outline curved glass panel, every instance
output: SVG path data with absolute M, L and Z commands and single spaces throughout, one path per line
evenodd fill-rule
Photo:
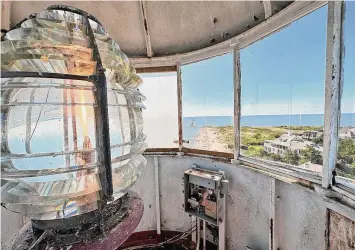
M 52 211 L 55 211 L 65 215 L 67 210 L 75 205 L 76 210 L 80 211 L 80 206 L 90 206 L 93 210 L 97 208 L 94 204 L 101 200 L 100 192 L 101 188 L 98 174 L 81 175 L 69 174 L 72 179 L 51 181 L 33 182 L 28 177 L 18 181 L 8 181 L 2 188 L 2 201 L 9 210 L 25 214 L 33 219 L 44 216 L 49 219 L 55 219 L 59 217 Z M 145 159 L 140 155 L 133 158 L 127 163 L 118 168 L 114 168 L 112 175 L 113 175 L 114 196 L 118 198 L 122 192 L 132 185 L 143 170 L 146 163 Z
M 5 34 L 5 39 L 10 40 L 25 40 L 29 41 L 34 40 L 43 40 L 47 42 L 53 42 L 64 43 L 83 46 L 88 46 L 88 38 L 79 32 L 60 31 L 44 28 L 39 28 L 33 27 L 35 28 L 25 28 L 15 29 L 10 31 Z
M 100 171 L 103 167 L 98 160 L 96 146 L 97 142 L 95 109 L 97 105 L 95 84 L 79 80 L 20 77 L 1 79 L 2 130 L 1 143 L 1 177 L 4 182 L 1 191 L 1 201 L 8 210 L 21 213 L 33 219 L 43 220 L 63 218 L 82 214 L 97 209 L 102 197 Z M 95 74 L 97 63 L 94 59 L 90 41 L 87 35 L 86 19 L 77 14 L 66 11 L 47 10 L 37 14 L 36 18 L 23 22 L 20 28 L 9 31 L 1 45 L 1 70 L 9 71 L 46 72 L 90 76 Z M 144 96 L 136 88 L 143 82 L 130 65 L 127 57 L 99 24 L 89 19 L 92 27 L 106 75 L 111 148 L 113 190 L 115 199 L 121 197 L 133 184 L 143 170 L 147 162 L 141 155 L 146 148 L 142 114 Z
M 86 26 L 76 24 L 71 22 L 65 21 L 58 22 L 58 21 L 54 22 L 54 20 L 49 20 L 37 18 L 27 20 L 21 24 L 21 27 L 26 28 L 30 28 L 37 27 L 54 29 L 67 31 L 70 32 L 80 32 L 84 35 L 86 35 Z M 108 34 L 104 34 L 94 33 L 95 39 L 96 37 L 96 42 L 99 48 L 99 49 L 114 50 L 120 50 L 119 46 Z M 128 57 L 127 60 L 128 62 Z

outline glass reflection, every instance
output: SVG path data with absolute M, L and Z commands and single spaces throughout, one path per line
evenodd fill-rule
M 21 213 L 30 218 L 42 220 L 65 218 L 96 210 L 102 196 L 100 181 L 100 165 L 97 156 L 95 113 L 96 103 L 93 83 L 83 81 L 25 77 L 17 78 L 1 79 L 1 99 L 2 103 L 1 172 L 4 183 L 1 189 L 2 203 L 9 210 Z M 21 28 L 12 30 L 6 34 L 5 39 L 1 44 L 1 69 L 7 71 L 47 72 L 91 76 L 96 72 L 96 64 L 86 31 L 85 18 L 77 14 L 65 11 L 47 10 L 37 14 L 36 18 L 23 22 Z M 99 24 L 90 19 L 103 64 L 106 69 L 108 104 L 113 175 L 114 197 L 119 198 L 132 186 L 146 165 L 146 161 L 141 155 L 147 146 L 144 142 L 142 111 L 144 97 L 136 89 L 142 82 L 129 62 L 127 57 Z

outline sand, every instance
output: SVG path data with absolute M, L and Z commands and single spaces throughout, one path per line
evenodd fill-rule
M 223 143 L 218 137 L 218 130 L 214 128 L 208 127 L 201 127 L 199 131 L 196 138 L 195 148 L 205 150 L 215 151 L 222 152 L 226 152 L 233 153 L 232 149 L 229 149 L 226 144 Z

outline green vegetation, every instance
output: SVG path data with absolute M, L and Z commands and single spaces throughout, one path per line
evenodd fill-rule
M 290 150 L 286 150 L 284 154 L 282 155 L 281 160 L 283 162 L 293 165 L 299 165 L 299 161 L 300 159 L 297 153 Z
M 295 152 L 286 152 L 281 156 L 276 154 L 270 153 L 265 152 L 263 146 L 265 140 L 272 140 L 278 138 L 282 135 L 290 131 L 294 134 L 300 135 L 304 132 L 310 130 L 318 130 L 323 127 L 303 126 L 286 126 L 264 127 L 256 127 L 242 126 L 241 129 L 241 134 L 242 150 L 244 155 L 276 161 L 281 161 L 289 164 L 298 165 L 310 161 L 313 163 L 317 162 L 319 158 L 317 154 L 313 148 L 309 148 L 304 150 L 303 154 L 300 158 Z M 218 131 L 219 139 L 229 147 L 227 148 L 234 149 L 234 131 L 232 126 L 225 126 L 221 127 L 214 127 Z M 311 150 L 311 152 L 307 151 Z
M 247 150 L 252 152 L 250 153 L 255 153 L 255 151 L 260 151 L 260 147 L 256 146 L 263 146 L 265 140 L 272 140 L 277 138 L 281 136 L 281 135 L 290 131 L 294 134 L 301 134 L 305 131 L 310 130 L 316 130 L 322 127 L 300 126 L 286 126 L 264 127 L 256 127 L 242 126 L 241 129 L 241 135 L 242 145 L 246 146 L 250 149 Z M 220 127 L 212 127 L 217 129 L 219 136 L 221 141 L 228 145 L 228 148 L 234 148 L 234 130 L 232 126 L 224 126 Z M 256 147 L 249 147 L 254 146 Z
M 302 133 L 306 131 L 317 131 L 323 128 L 324 127 L 318 126 L 277 126 L 273 128 L 282 128 L 287 131 L 290 129 L 291 130 L 295 132 L 298 130 L 298 131 L 302 131 Z
M 316 138 L 315 138 L 311 141 L 319 145 L 323 146 L 323 137 L 318 137 Z
M 245 126 L 241 128 L 241 134 L 242 154 L 247 156 L 282 162 L 294 165 L 300 165 L 309 162 L 322 165 L 322 154 L 317 150 L 314 147 L 308 146 L 302 150 L 299 155 L 294 152 L 288 150 L 283 154 L 281 155 L 265 152 L 263 146 L 265 140 L 273 140 L 290 131 L 294 134 L 300 135 L 307 131 L 317 131 L 323 128 L 322 127 L 310 126 L 294 126 L 254 127 Z M 355 172 L 355 141 L 351 139 L 341 139 L 339 142 L 337 172 L 338 175 L 350 178 L 354 178 Z M 217 130 L 220 141 L 226 144 L 230 149 L 234 149 L 234 130 L 232 126 L 225 126 L 221 127 L 212 127 Z M 316 144 L 323 146 L 323 137 L 319 137 L 312 140 Z
M 227 145 L 228 148 L 230 149 L 234 149 L 234 130 L 232 126 L 224 126 L 220 127 L 212 127 L 216 129 L 217 129 L 218 134 L 220 141 Z
M 355 141 L 351 139 L 342 139 L 339 141 L 338 156 L 338 160 L 339 160 L 343 163 L 351 165 L 354 169 L 355 167 Z
M 303 164 L 307 162 L 310 162 L 316 164 L 322 164 L 322 157 L 321 152 L 320 152 L 313 147 L 309 146 L 306 146 L 306 148 L 302 150 L 301 149 L 300 156 L 301 154 L 300 163 Z

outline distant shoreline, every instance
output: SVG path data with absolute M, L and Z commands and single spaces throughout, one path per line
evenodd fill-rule
M 307 113 L 303 114 L 290 114 L 292 115 L 286 114 L 269 114 L 251 115 L 241 115 L 241 117 L 250 117 L 267 116 L 302 116 L 306 116 L 313 115 L 320 116 L 318 115 L 324 116 L 324 114 L 312 113 Z M 209 116 L 205 116 L 201 115 L 203 116 L 185 116 L 182 118 L 204 118 L 223 117 L 233 117 L 232 115 L 230 116 L 226 115 L 218 116 L 213 116 L 207 115 Z M 355 113 L 342 113 L 342 115 L 355 115 Z
M 269 115 L 247 116 L 241 116 L 241 126 L 324 126 L 324 114 L 306 114 L 304 115 Z M 183 117 L 184 129 L 189 129 L 193 124 L 193 127 L 218 126 L 226 126 L 233 125 L 233 116 L 200 116 L 198 117 Z M 343 113 L 341 118 L 340 125 L 342 127 L 351 126 L 355 126 L 355 113 Z

